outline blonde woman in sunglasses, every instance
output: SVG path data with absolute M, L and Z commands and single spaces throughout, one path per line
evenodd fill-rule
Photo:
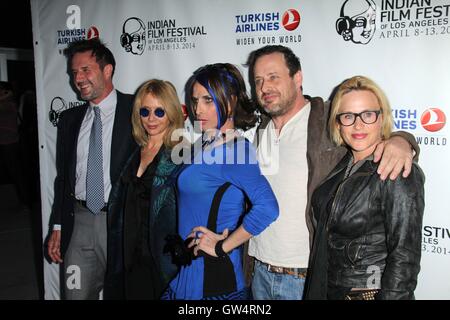
M 172 132 L 183 127 L 184 118 L 181 105 L 174 86 L 168 81 L 153 79 L 142 84 L 136 93 L 132 114 L 132 130 L 133 136 L 139 147 L 130 158 L 122 172 L 121 179 L 111 192 L 113 207 L 109 216 L 111 227 L 108 237 L 108 246 L 112 243 L 118 248 L 108 256 L 108 269 L 106 281 L 110 292 L 114 290 L 116 299 L 134 299 L 145 300 L 159 299 L 167 284 L 176 275 L 177 267 L 172 262 L 170 254 L 164 252 L 165 239 L 168 235 L 177 233 L 176 224 L 176 205 L 175 186 L 171 177 L 179 166 L 173 163 L 170 156 L 171 150 L 179 141 L 171 141 Z

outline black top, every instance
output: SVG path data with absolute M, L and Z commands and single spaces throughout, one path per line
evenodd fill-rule
M 124 245 L 125 255 L 125 293 L 127 299 L 158 299 L 163 289 L 161 283 L 158 269 L 154 260 L 149 244 L 150 235 L 149 228 L 150 209 L 152 185 L 160 155 L 163 148 L 162 147 L 151 163 L 150 163 L 140 178 L 136 176 L 139 167 L 140 157 L 136 157 L 136 159 L 130 166 L 126 175 L 128 184 L 128 191 L 126 197 L 125 212 L 125 224 L 124 229 L 128 233 L 125 237 Z

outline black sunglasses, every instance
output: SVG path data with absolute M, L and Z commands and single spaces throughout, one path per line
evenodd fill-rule
M 163 118 L 165 115 L 165 111 L 162 107 L 158 107 L 154 109 L 153 112 L 154 115 L 159 118 Z M 150 111 L 149 109 L 145 107 L 141 107 L 139 111 L 140 116 L 146 118 L 144 117 L 148 117 L 150 113 Z

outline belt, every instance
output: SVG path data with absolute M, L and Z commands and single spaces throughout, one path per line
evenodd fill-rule
M 82 206 L 89 210 L 87 207 L 86 202 L 85 200 L 75 199 L 77 203 L 78 203 Z M 105 204 L 103 208 L 99 211 L 103 211 L 106 212 L 107 210 L 107 204 Z
M 305 279 L 307 274 L 307 268 L 290 268 L 278 266 L 274 266 L 266 263 L 260 262 L 267 267 L 267 271 L 272 273 L 285 274 L 296 276 L 300 278 Z
M 375 300 L 376 296 L 379 292 L 381 290 L 377 289 L 367 289 L 363 290 L 351 291 L 345 295 L 345 300 Z

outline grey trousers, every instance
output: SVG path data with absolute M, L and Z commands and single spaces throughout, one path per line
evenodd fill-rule
M 106 268 L 107 242 L 107 213 L 102 211 L 100 214 L 95 215 L 82 205 L 77 203 L 74 209 L 74 228 L 70 243 L 64 258 L 64 286 L 65 298 L 68 300 L 98 300 L 101 291 L 103 287 Z

